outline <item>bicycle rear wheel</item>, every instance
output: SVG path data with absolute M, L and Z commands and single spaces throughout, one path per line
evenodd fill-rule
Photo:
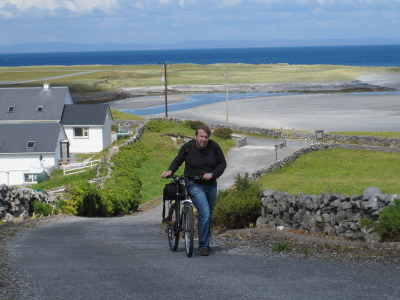
M 177 203 L 173 203 L 170 208 L 168 218 L 168 222 L 167 220 L 168 227 L 167 231 L 168 237 L 169 246 L 171 251 L 176 251 L 179 241 L 178 220 L 178 216 L 179 212 L 178 210 L 179 206 L 175 204 Z
M 194 233 L 193 212 L 193 206 L 190 204 L 185 204 L 184 211 L 183 220 L 183 224 L 184 236 L 186 253 L 187 257 L 191 257 L 193 253 L 194 241 Z

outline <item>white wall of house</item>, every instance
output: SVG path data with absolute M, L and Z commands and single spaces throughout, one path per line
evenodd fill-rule
M 0 184 L 15 185 L 28 185 L 38 183 L 34 179 L 34 175 L 46 171 L 50 175 L 58 165 L 57 159 L 61 157 L 61 148 L 60 141 L 68 139 L 67 138 L 62 127 L 61 127 L 55 148 L 55 152 L 49 153 L 27 153 L 5 154 L 0 154 Z M 25 174 L 30 174 L 32 179 L 31 183 L 26 181 Z M 42 160 L 39 159 L 42 154 Z
M 64 129 L 66 133 L 68 139 L 70 143 L 70 153 L 95 153 L 103 150 L 103 126 L 92 126 L 94 125 L 89 126 L 85 125 L 81 126 L 69 126 L 64 125 Z M 88 136 L 75 136 L 75 128 L 83 128 L 86 132 L 86 127 L 88 130 Z M 110 133 L 110 140 L 111 138 L 111 131 Z
M 46 170 L 50 167 L 54 167 L 55 163 L 55 153 L 41 153 L 43 158 L 40 162 L 40 153 L 30 153 L 28 154 L 25 153 L 21 154 L 0 154 L 0 184 L 4 183 L 10 185 L 17 185 L 32 184 L 36 183 L 33 179 L 34 176 L 30 176 L 33 180 L 30 182 L 25 182 L 25 174 L 29 174 L 31 175 L 38 174 Z M 49 168 L 52 170 L 54 168 Z

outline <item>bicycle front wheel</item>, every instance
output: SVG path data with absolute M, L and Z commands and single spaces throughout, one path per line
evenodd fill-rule
M 169 245 L 171 251 L 176 251 L 178 246 L 179 240 L 178 221 L 179 207 L 175 204 L 177 203 L 173 203 L 170 208 L 169 213 L 169 217 L 167 222 L 168 226 L 167 232 Z
M 193 253 L 194 241 L 194 233 L 193 212 L 193 206 L 190 204 L 186 204 L 184 208 L 183 224 L 184 234 L 185 245 L 186 253 L 187 257 L 191 257 Z

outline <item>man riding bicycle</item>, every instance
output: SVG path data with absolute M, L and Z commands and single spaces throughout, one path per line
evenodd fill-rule
M 187 184 L 187 191 L 195 206 L 199 214 L 198 221 L 199 248 L 201 256 L 208 256 L 210 249 L 210 226 L 214 204 L 217 193 L 217 183 L 216 179 L 222 175 L 226 167 L 226 161 L 223 153 L 219 145 L 214 141 L 209 139 L 211 131 L 207 125 L 200 125 L 197 129 L 193 140 L 186 143 L 180 148 L 178 154 L 169 167 L 168 171 L 162 173 L 162 177 L 167 177 L 175 173 L 185 161 L 185 166 L 184 175 L 192 177 L 198 176 L 202 179 L 195 180 L 189 180 Z

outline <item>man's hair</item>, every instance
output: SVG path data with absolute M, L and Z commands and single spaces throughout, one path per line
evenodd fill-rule
M 201 125 L 199 125 L 196 130 L 195 134 L 196 136 L 198 135 L 198 131 L 201 130 L 205 131 L 208 135 L 209 136 L 211 136 L 211 131 L 209 127 L 207 125 L 203 124 Z

